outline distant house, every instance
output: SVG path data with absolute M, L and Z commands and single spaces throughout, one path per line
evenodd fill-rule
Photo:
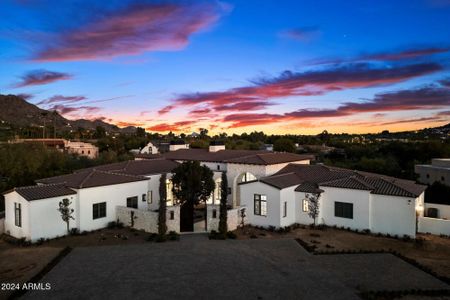
M 9 142 L 12 143 L 17 143 L 38 144 L 42 144 L 47 147 L 52 148 L 69 153 L 87 157 L 93 159 L 97 158 L 99 153 L 99 149 L 94 145 L 90 143 L 76 141 L 72 141 L 63 139 L 44 138 L 46 139 L 19 139 Z
M 450 158 L 437 158 L 432 160 L 432 164 L 421 164 L 415 165 L 415 171 L 419 176 L 418 180 L 423 183 L 428 184 L 432 184 L 435 182 L 439 182 L 448 186 L 450 186 Z

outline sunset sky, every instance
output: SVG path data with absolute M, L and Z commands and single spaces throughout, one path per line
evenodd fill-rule
M 100 1 L 0 0 L 0 94 L 20 94 L 30 102 L 46 109 L 55 109 L 68 118 L 102 119 L 120 126 L 141 126 L 152 132 L 192 132 L 204 127 L 215 133 L 222 132 L 233 133 L 250 132 L 314 134 L 322 131 L 358 133 L 408 130 L 442 125 L 450 122 L 450 0 L 366 1 L 248 1 L 146 1 L 116 0 Z

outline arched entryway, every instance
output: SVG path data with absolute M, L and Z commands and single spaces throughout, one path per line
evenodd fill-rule
M 253 174 L 249 172 L 242 172 L 242 173 L 235 177 L 233 181 L 233 206 L 235 207 L 240 206 L 240 192 L 239 183 L 257 180 L 257 177 Z

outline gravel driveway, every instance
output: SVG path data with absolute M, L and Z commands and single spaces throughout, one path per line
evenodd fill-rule
M 52 287 L 50 291 L 36 291 L 25 294 L 25 298 L 40 299 L 87 299 L 217 299 L 357 299 L 357 288 L 365 287 L 371 289 L 420 288 L 424 282 L 426 288 L 447 288 L 446 284 L 389 254 L 344 255 L 342 261 L 338 255 L 314 256 L 308 253 L 293 240 L 288 239 L 272 240 L 242 240 L 210 241 L 203 235 L 183 235 L 180 242 L 155 243 L 121 246 L 87 247 L 75 249 L 49 273 L 40 282 L 50 282 Z M 384 263 L 389 265 L 388 269 L 378 266 Z

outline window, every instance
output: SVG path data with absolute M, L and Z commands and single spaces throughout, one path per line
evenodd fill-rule
M 430 177 L 430 175 L 428 174 L 426 174 L 426 178 L 429 179 Z
M 267 199 L 266 195 L 264 195 L 254 194 L 254 213 L 255 215 L 266 216 L 267 214 Z
M 127 198 L 127 207 L 132 208 L 133 208 L 137 209 L 138 207 L 138 196 L 133 196 L 135 197 L 131 197 Z
M 337 217 L 353 219 L 353 205 L 352 203 L 336 202 L 335 203 L 335 216 Z
M 22 217 L 21 210 L 21 203 L 14 203 L 15 211 L 15 226 L 20 227 L 21 227 L 22 223 L 21 222 Z
M 303 199 L 302 203 L 303 205 L 302 204 L 303 208 L 303 212 L 308 212 L 309 210 L 309 204 L 307 199 Z
M 441 176 L 441 181 L 445 181 L 445 177 L 443 176 Z
M 89 155 L 91 153 L 89 149 L 88 152 Z
M 147 202 L 148 204 L 152 204 L 152 199 L 153 201 L 152 197 L 153 199 L 152 195 L 152 191 L 149 191 L 148 193 Z
M 170 211 L 169 214 L 169 218 L 170 220 L 174 220 L 174 211 Z
M 142 201 L 145 202 L 146 201 L 146 197 L 147 195 L 146 194 L 142 194 Z
M 286 217 L 287 215 L 287 204 L 286 200 L 283 204 L 283 217 Z
M 214 209 L 212 211 L 212 218 L 217 218 L 217 211 L 218 210 Z
M 80 151 L 83 153 L 81 154 L 84 154 L 84 150 Z
M 93 204 L 93 219 L 96 219 L 106 217 L 106 202 L 101 202 L 103 203 L 99 203 Z
M 220 170 L 220 165 L 217 165 L 217 170 Z
M 233 190 L 229 187 L 227 188 L 228 194 L 229 195 L 231 195 L 232 191 Z

